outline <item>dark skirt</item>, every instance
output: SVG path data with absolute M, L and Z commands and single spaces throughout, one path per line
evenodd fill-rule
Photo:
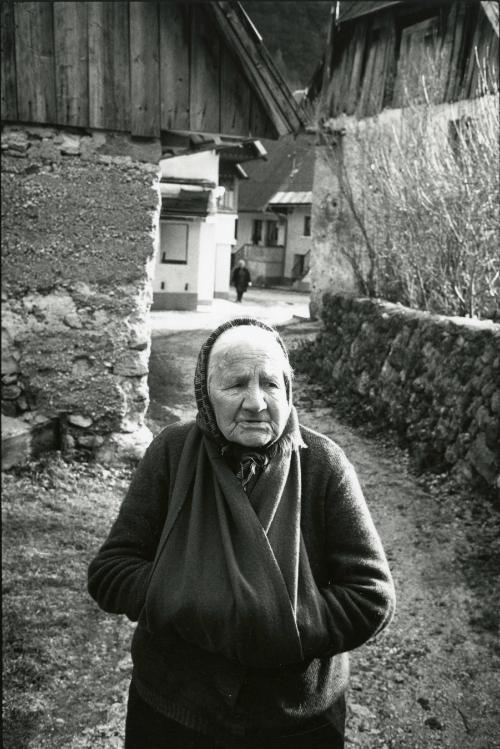
M 130 688 L 127 712 L 125 735 L 125 749 L 233 749 L 241 747 L 248 749 L 344 749 L 344 738 L 335 726 L 325 720 L 306 721 L 292 733 L 278 737 L 260 735 L 254 738 L 248 737 L 225 741 L 202 734 L 166 717 L 152 708 L 141 697 L 132 681 Z

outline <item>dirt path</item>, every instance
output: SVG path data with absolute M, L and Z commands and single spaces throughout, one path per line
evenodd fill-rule
M 360 475 L 368 501 L 391 564 L 398 592 L 398 612 L 390 628 L 373 642 L 353 653 L 347 745 L 366 748 L 415 749 L 446 747 L 453 749 L 492 749 L 500 747 L 500 651 L 498 642 L 499 570 L 499 516 L 491 507 L 475 497 L 455 495 L 439 481 L 420 481 L 409 473 L 405 454 L 397 448 L 365 436 L 339 422 L 318 388 L 298 376 L 295 385 L 295 400 L 302 423 L 330 436 L 344 448 Z M 161 424 L 191 417 L 194 413 L 192 385 L 196 355 L 207 331 L 188 331 L 168 334 L 154 338 L 150 379 L 151 398 L 150 425 L 157 432 Z M 281 330 L 290 347 L 315 332 L 315 325 L 299 323 Z
M 377 639 L 353 653 L 347 745 L 367 749 L 492 749 L 500 747 L 500 656 L 499 635 L 500 526 L 498 512 L 477 497 L 455 494 L 440 481 L 414 478 L 408 471 L 404 452 L 340 423 L 320 389 L 298 375 L 295 385 L 295 400 L 302 422 L 329 435 L 342 445 L 356 467 L 364 485 L 366 496 L 386 548 L 397 586 L 398 610 L 391 627 Z M 130 467 L 111 468 L 49 454 L 43 460 L 2 475 L 4 700 L 3 743 L 4 749 L 121 749 L 127 693 L 131 670 L 130 641 L 134 625 L 123 618 L 102 613 L 86 593 L 87 564 L 111 526 L 130 480 Z M 194 415 L 193 380 L 196 354 L 208 331 L 183 329 L 154 337 L 150 373 L 151 403 L 147 420 L 156 433 L 166 424 Z M 290 347 L 314 334 L 318 325 L 297 322 L 281 331 Z

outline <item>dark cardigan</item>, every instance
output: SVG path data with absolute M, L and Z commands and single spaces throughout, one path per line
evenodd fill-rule
M 392 617 L 395 600 L 393 583 L 381 543 L 372 521 L 353 468 L 340 448 L 328 438 L 301 426 L 301 435 L 308 448 L 300 450 L 302 481 L 301 531 L 313 577 L 325 603 L 323 617 L 325 630 L 323 642 L 307 661 L 270 669 L 252 669 L 190 644 L 173 630 L 157 636 L 146 629 L 143 611 L 152 564 L 164 522 L 181 452 L 191 424 L 168 426 L 151 444 L 137 470 L 109 536 L 89 567 L 89 592 L 103 610 L 127 616 L 138 624 L 132 641 L 133 677 L 139 693 L 153 708 L 193 729 L 222 738 L 238 735 L 239 746 L 244 746 L 244 735 L 278 734 L 290 731 L 318 715 L 335 722 L 335 713 L 346 689 L 348 676 L 347 651 L 356 648 L 382 629 Z

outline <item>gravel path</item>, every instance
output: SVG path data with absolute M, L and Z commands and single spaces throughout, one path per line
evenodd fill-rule
M 366 748 L 415 749 L 446 747 L 453 749 L 492 749 L 500 747 L 500 649 L 498 643 L 499 517 L 492 507 L 477 498 L 455 494 L 440 480 L 419 480 L 408 472 L 406 454 L 395 447 L 364 435 L 339 422 L 318 388 L 299 375 L 295 384 L 295 400 L 302 423 L 330 436 L 344 448 L 360 475 L 370 507 L 390 561 L 397 587 L 398 609 L 391 627 L 374 641 L 353 653 L 347 745 Z M 151 395 L 150 426 L 157 432 L 161 424 L 194 415 L 192 384 L 196 355 L 207 331 L 157 333 L 153 343 L 150 380 Z M 284 327 L 282 333 L 290 347 L 316 333 L 317 324 L 299 322 Z

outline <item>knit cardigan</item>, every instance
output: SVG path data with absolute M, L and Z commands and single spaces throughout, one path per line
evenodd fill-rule
M 143 699 L 163 714 L 198 731 L 224 739 L 239 736 L 237 745 L 244 746 L 244 735 L 280 735 L 320 715 L 335 723 L 335 713 L 344 695 L 348 678 L 348 651 L 358 647 L 383 628 L 391 618 L 395 603 L 394 587 L 384 552 L 364 499 L 355 471 L 340 448 L 330 439 L 304 427 L 299 427 L 306 448 L 299 451 L 302 480 L 301 533 L 313 579 L 325 603 L 326 616 L 324 636 L 305 662 L 286 664 L 272 668 L 251 668 L 189 643 L 173 630 L 158 634 L 148 631 L 144 608 L 153 562 L 167 514 L 180 456 L 188 433 L 192 423 L 167 427 L 152 442 L 136 471 L 117 518 L 106 540 L 89 567 L 89 592 L 104 611 L 124 615 L 138 623 L 132 642 L 133 676 L 136 686 Z

